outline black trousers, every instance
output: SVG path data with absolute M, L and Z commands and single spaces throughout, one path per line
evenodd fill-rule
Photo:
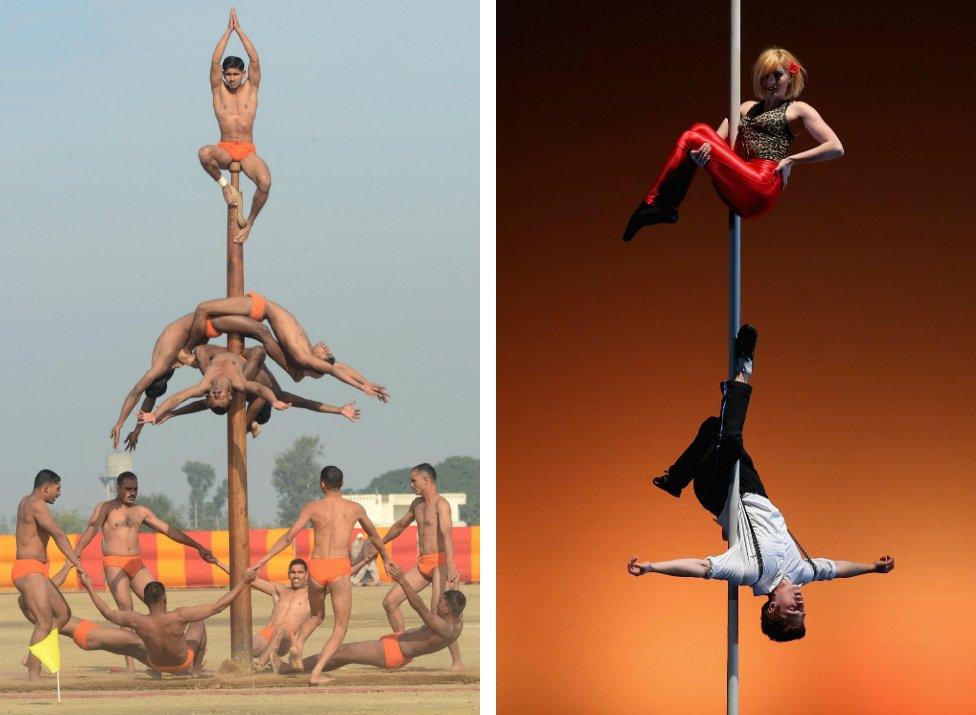
M 704 508 L 717 516 L 721 513 L 727 498 L 729 486 L 733 478 L 733 469 L 737 460 L 740 464 L 740 494 L 751 493 L 767 496 L 763 485 L 751 458 L 745 450 L 743 444 L 743 430 L 752 389 L 749 384 L 726 380 L 722 385 L 723 397 L 720 417 L 709 417 L 702 423 L 694 440 L 668 470 L 668 482 L 681 490 L 693 481 L 696 496 Z

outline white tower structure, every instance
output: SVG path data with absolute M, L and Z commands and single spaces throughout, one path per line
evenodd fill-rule
M 98 477 L 104 488 L 107 500 L 115 496 L 114 488 L 116 480 L 119 474 L 126 471 L 133 471 L 133 459 L 132 455 L 126 452 L 114 452 L 107 455 L 105 474 Z

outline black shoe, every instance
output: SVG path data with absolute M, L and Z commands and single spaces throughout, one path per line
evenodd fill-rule
M 755 327 L 750 324 L 744 324 L 740 327 L 735 340 L 734 349 L 734 353 L 736 372 L 742 374 L 747 382 L 752 373 L 754 365 L 754 356 L 758 340 L 758 332 Z
M 676 208 L 665 207 L 641 202 L 629 220 L 622 237 L 623 242 L 631 241 L 640 229 L 646 226 L 662 223 L 677 223 L 678 215 Z
M 652 478 L 652 484 L 657 487 L 670 494 L 676 498 L 680 498 L 681 490 L 676 488 L 670 484 L 668 474 L 666 473 L 663 475 Z

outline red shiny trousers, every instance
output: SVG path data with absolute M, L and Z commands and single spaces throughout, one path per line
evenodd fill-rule
M 694 176 L 697 166 L 689 156 L 689 151 L 699 149 L 705 141 L 711 145 L 710 158 L 704 168 L 711 177 L 715 189 L 722 201 L 743 218 L 755 218 L 769 211 L 774 205 L 782 190 L 782 179 L 775 169 L 779 162 L 762 159 L 744 160 L 708 125 L 700 123 L 680 135 L 658 179 L 647 195 L 646 202 L 664 207 L 677 208 L 683 199 Z

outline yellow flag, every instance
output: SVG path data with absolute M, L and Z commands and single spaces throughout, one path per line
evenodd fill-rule
M 55 627 L 42 641 L 28 647 L 30 652 L 34 654 L 50 672 L 55 673 L 60 670 L 60 650 L 58 637 L 59 633 Z

